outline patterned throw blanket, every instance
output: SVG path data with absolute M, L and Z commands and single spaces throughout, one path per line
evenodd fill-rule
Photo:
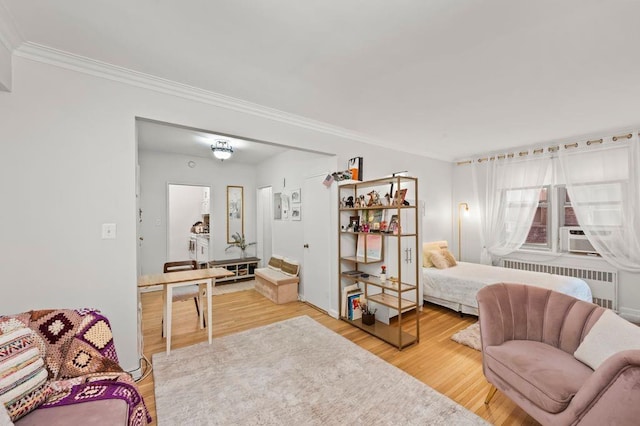
M 55 407 L 84 402 L 117 398 L 125 401 L 128 405 L 129 426 L 145 425 L 151 422 L 151 418 L 131 376 L 120 368 L 108 319 L 95 310 L 89 309 L 79 310 L 49 310 L 31 311 L 17 315 L 0 317 L 0 322 L 6 329 L 12 321 L 19 325 L 24 325 L 36 331 L 41 339 L 38 343 L 49 375 L 49 379 L 46 402 L 39 408 Z

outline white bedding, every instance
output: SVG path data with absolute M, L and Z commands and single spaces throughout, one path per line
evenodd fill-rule
M 477 315 L 477 309 L 476 294 L 479 289 L 487 285 L 502 282 L 527 284 L 545 288 L 564 293 L 585 301 L 592 302 L 592 293 L 586 282 L 578 278 L 562 276 L 539 272 L 526 271 L 465 262 L 458 262 L 457 266 L 445 269 L 429 268 L 423 268 L 423 280 L 424 300 L 436 303 L 464 313 Z

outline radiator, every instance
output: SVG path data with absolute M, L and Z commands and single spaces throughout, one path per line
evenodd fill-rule
M 528 261 L 508 259 L 503 259 L 501 263 L 503 267 L 514 269 L 555 274 L 559 275 L 579 278 L 585 281 L 589 286 L 592 292 L 593 298 L 593 303 L 606 308 L 611 309 L 617 312 L 618 308 L 618 275 L 616 271 L 610 270 L 599 270 L 581 267 L 543 264 Z

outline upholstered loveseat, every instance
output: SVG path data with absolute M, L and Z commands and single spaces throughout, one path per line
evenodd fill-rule
M 3 405 L 0 409 L 0 425 L 9 424 L 8 417 L 18 425 L 65 425 L 80 424 L 103 425 L 144 425 L 152 421 L 134 381 L 119 365 L 109 321 L 97 311 L 89 309 L 79 310 L 48 310 L 34 311 L 8 316 L 0 316 L 0 397 Z
M 477 295 L 483 356 L 483 371 L 488 381 L 493 385 L 485 403 L 489 403 L 497 388 L 543 425 L 621 425 L 640 424 L 640 328 L 618 317 L 613 312 L 567 295 L 538 287 L 502 283 L 488 286 L 480 290 Z

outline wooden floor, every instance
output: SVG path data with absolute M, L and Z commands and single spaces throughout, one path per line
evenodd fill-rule
M 535 425 L 539 424 L 498 391 L 488 408 L 483 402 L 489 387 L 482 373 L 480 352 L 449 340 L 451 335 L 475 322 L 478 318 L 471 316 L 461 317 L 453 311 L 430 304 L 425 305 L 420 320 L 421 339 L 420 343 L 400 351 L 345 322 L 337 320 L 305 303 L 295 302 L 277 306 L 253 290 L 214 296 L 213 307 L 213 332 L 214 338 L 302 315 L 306 315 L 411 375 L 495 425 Z M 161 292 L 142 293 L 142 326 L 144 338 L 144 354 L 150 360 L 154 353 L 165 351 L 165 341 L 161 336 L 162 301 Z M 198 329 L 194 302 L 174 302 L 173 317 L 172 350 L 208 340 L 206 330 Z M 144 400 L 155 422 L 156 417 L 153 374 L 139 383 Z

